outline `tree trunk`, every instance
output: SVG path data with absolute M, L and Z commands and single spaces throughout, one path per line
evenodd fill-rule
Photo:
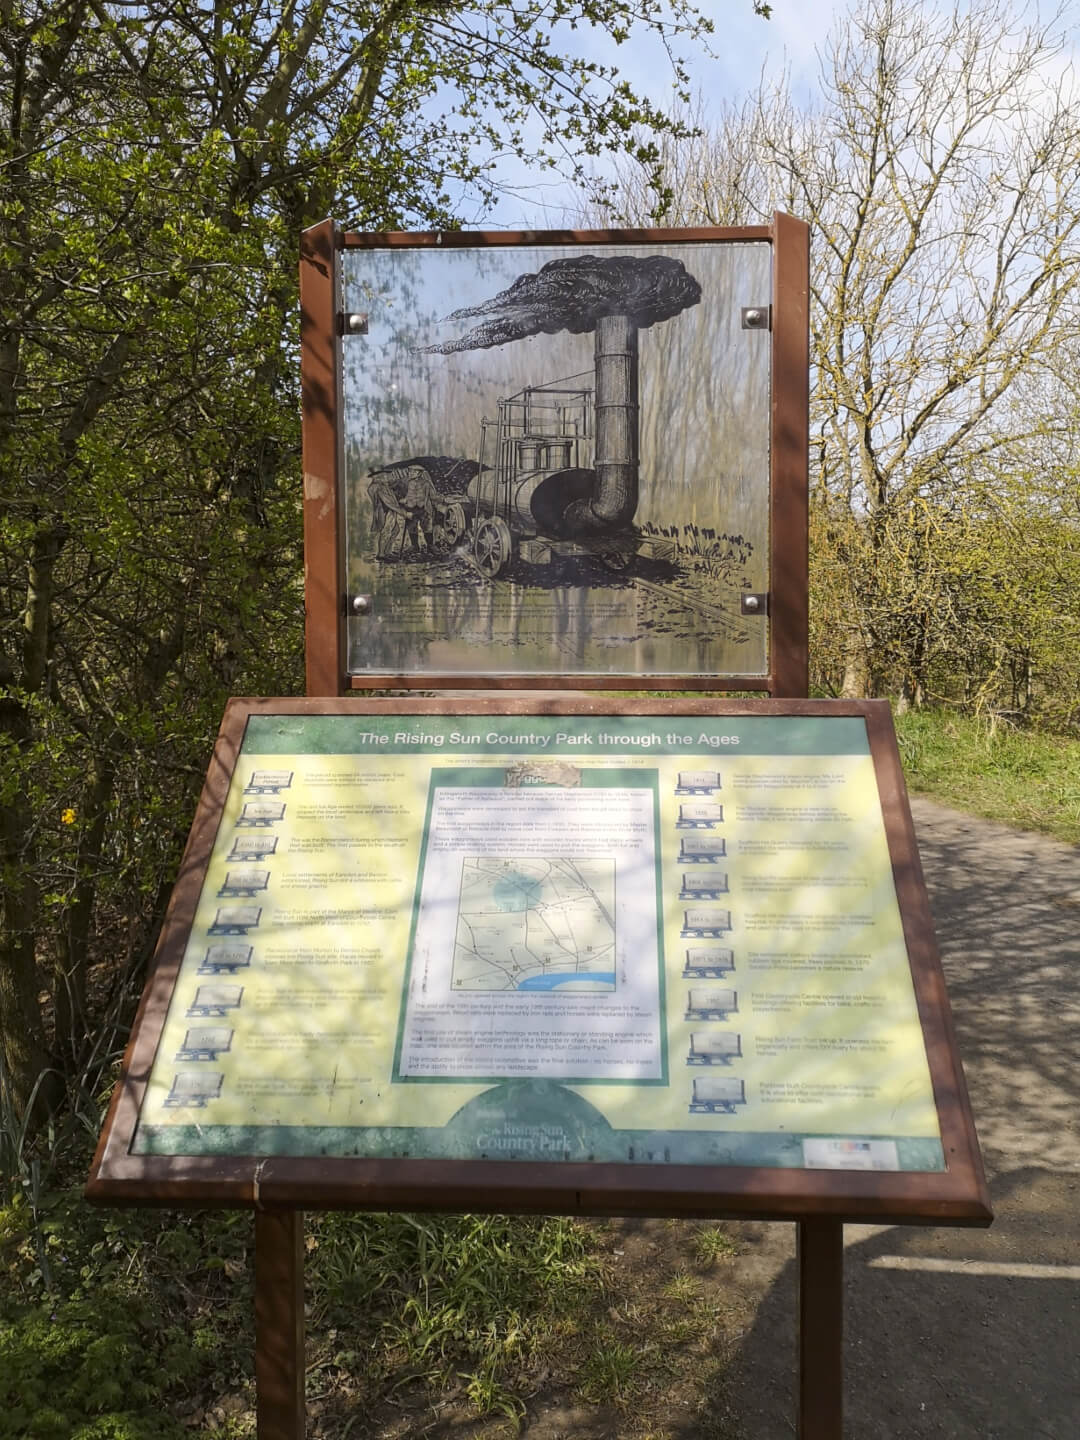
M 6 1093 L 5 1101 L 19 1121 L 30 1125 L 42 1118 L 58 1099 L 59 1076 L 43 1079 L 34 1099 L 34 1092 L 49 1063 L 40 1003 L 40 986 L 36 957 L 36 929 L 38 910 L 38 886 L 33 807 L 30 798 L 20 788 L 0 809 L 0 1049 Z M 25 750 L 31 734 L 31 723 L 25 707 L 10 699 L 0 700 L 0 732 L 15 742 L 12 749 L 16 758 Z
M 115 761 L 111 755 L 94 757 L 80 817 L 81 837 L 77 862 L 77 877 L 62 941 L 62 953 L 54 980 L 55 1049 L 61 1070 L 77 1066 L 84 1051 L 89 1025 L 86 997 L 91 932 L 110 804 L 115 776 Z
M 847 650 L 840 693 L 840 699 L 860 699 L 866 697 L 867 685 L 867 673 L 866 656 L 862 651 L 850 646 Z

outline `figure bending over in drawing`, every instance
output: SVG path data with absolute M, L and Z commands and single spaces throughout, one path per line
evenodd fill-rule
M 373 530 L 375 535 L 377 559 L 398 560 L 404 558 L 407 546 L 411 554 L 431 553 L 434 547 L 435 507 L 435 491 L 429 474 L 421 466 L 411 466 L 406 469 L 377 473 L 370 478 L 368 489 L 373 508 Z

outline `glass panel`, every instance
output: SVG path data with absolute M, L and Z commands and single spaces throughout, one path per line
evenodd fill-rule
M 768 590 L 770 332 L 742 327 L 742 309 L 771 303 L 771 246 L 766 242 L 693 245 L 352 250 L 343 257 L 345 310 L 368 315 L 368 333 L 344 338 L 344 445 L 349 595 L 370 597 L 365 613 L 349 616 L 349 673 L 660 675 L 764 675 L 767 671 L 767 619 L 740 615 L 740 595 Z

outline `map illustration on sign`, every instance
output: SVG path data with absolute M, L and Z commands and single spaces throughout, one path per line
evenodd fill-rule
M 431 768 L 428 817 L 420 852 L 393 1076 L 395 1082 L 461 1083 L 533 1077 L 582 1084 L 657 1084 L 666 1078 L 662 926 L 657 858 L 659 854 L 658 778 L 654 768 L 565 766 L 567 784 L 551 783 L 555 769 L 546 762 L 540 783 L 522 783 L 517 767 Z
M 468 856 L 463 858 L 452 983 L 455 989 L 489 991 L 556 991 L 560 994 L 610 992 L 615 990 L 614 862 L 610 859 L 554 858 L 502 859 Z

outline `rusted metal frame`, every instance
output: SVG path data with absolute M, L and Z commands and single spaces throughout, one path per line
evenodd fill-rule
M 255 1214 L 255 1357 L 257 1440 L 305 1440 L 304 1288 L 303 1267 L 303 1214 L 296 1210 L 259 1210 Z
M 770 602 L 769 607 L 770 693 L 778 698 L 808 695 L 808 540 L 809 364 L 809 227 L 803 222 L 777 211 L 773 220 L 773 312 L 770 438 Z
M 226 716 L 234 709 L 246 716 L 258 714 L 341 715 L 404 714 L 415 715 L 502 714 L 635 715 L 679 715 L 731 717 L 745 715 L 866 717 L 884 707 L 882 713 L 888 715 L 887 701 L 857 699 L 831 700 L 803 697 L 780 699 L 765 696 L 743 697 L 686 697 L 667 698 L 645 694 L 617 696 L 583 693 L 547 698 L 530 694 L 504 695 L 493 693 L 470 696 L 389 697 L 339 696 L 242 697 L 230 700 Z
M 483 696 L 452 699 L 374 699 L 353 697 L 231 700 L 159 944 L 157 969 L 142 1004 L 87 1189 L 88 1198 L 102 1203 L 454 1210 L 493 1209 L 529 1213 L 669 1215 L 795 1219 L 813 1215 L 851 1221 L 872 1219 L 894 1223 L 988 1224 L 991 1214 L 967 1098 L 955 1053 L 952 1031 L 917 860 L 895 748 L 886 744 L 891 726 L 885 701 L 848 701 L 619 698 L 601 695 L 550 698 Z M 647 1167 L 626 1164 L 549 1166 L 525 1163 L 230 1157 L 154 1157 L 130 1155 L 138 1114 L 213 844 L 229 781 L 249 714 L 521 714 L 703 716 L 823 714 L 863 717 L 868 726 L 927 1050 L 949 1169 L 942 1173 L 832 1172 L 716 1167 Z
M 706 243 L 772 240 L 773 227 L 767 225 L 742 227 L 634 228 L 598 230 L 456 231 L 424 232 L 344 232 L 343 245 L 345 249 L 500 247 L 511 246 L 600 245 Z
M 668 675 L 646 675 L 630 674 L 596 675 L 578 672 L 566 674 L 512 674 L 490 675 L 458 674 L 423 674 L 399 675 L 380 673 L 350 675 L 347 688 L 360 691 L 374 689 L 430 690 L 447 688 L 503 691 L 518 691 L 530 688 L 542 689 L 638 691 L 643 688 L 663 690 L 768 690 L 770 682 L 768 676 Z
M 333 221 L 327 220 L 302 232 L 300 256 L 301 357 L 306 686 L 308 695 L 339 695 L 346 673 L 346 644 L 344 608 L 344 552 L 342 450 L 341 341 L 336 329 L 340 297 L 340 232 Z
M 866 701 L 868 734 L 890 851 L 894 881 L 941 1130 L 943 1147 L 950 1172 L 974 1195 L 990 1217 L 990 1198 L 977 1138 L 972 1109 L 960 1058 L 945 979 L 935 936 L 899 752 L 887 701 Z
M 812 1218 L 799 1221 L 797 1230 L 799 1349 L 798 1440 L 842 1440 L 843 1426 L 843 1224 L 833 1219 Z
M 793 1222 L 813 1216 L 848 1223 L 905 1224 L 981 1228 L 993 1218 L 952 1173 L 870 1172 L 572 1162 L 505 1162 L 474 1160 L 362 1159 L 335 1157 L 131 1157 L 96 1178 L 86 1193 L 91 1202 L 120 1206 L 255 1209 L 255 1201 L 279 1209 L 411 1211 L 430 1213 L 499 1213 L 606 1217 L 734 1219 Z
M 343 249 L 469 248 L 519 246 L 734 243 L 770 241 L 774 249 L 774 328 L 783 303 L 802 304 L 792 323 L 778 326 L 786 365 L 798 360 L 797 352 L 789 356 L 788 334 L 803 334 L 802 353 L 808 355 L 805 331 L 808 288 L 808 230 L 804 224 L 778 214 L 771 225 L 738 227 L 645 228 L 582 230 L 410 232 L 346 232 L 338 238 Z M 357 690 L 468 688 L 519 689 L 610 689 L 645 688 L 657 690 L 768 690 L 771 694 L 805 695 L 808 682 L 798 683 L 798 675 L 806 673 L 807 604 L 804 554 L 802 591 L 787 603 L 781 595 L 780 625 L 770 619 L 770 636 L 782 635 L 780 648 L 771 640 L 770 674 L 749 676 L 703 674 L 599 676 L 586 672 L 575 674 L 438 675 L 434 674 L 348 673 L 346 640 L 339 639 L 343 688 Z M 798 553 L 798 515 L 805 510 L 805 445 L 803 449 L 803 498 L 791 504 L 786 477 L 780 492 L 796 522 L 792 529 L 778 515 L 774 475 L 770 492 L 770 551 L 788 558 L 792 540 Z M 791 435 L 789 407 L 779 407 L 782 429 L 778 431 L 776 338 L 773 334 L 771 452 L 778 454 L 778 435 Z M 794 237 L 796 251 L 801 238 L 807 257 L 801 290 L 790 293 L 791 265 L 786 261 Z M 798 667 L 798 640 L 793 651 L 788 634 L 791 614 L 796 617 L 795 634 L 802 614 L 802 672 Z M 339 497 L 338 563 L 344 573 L 345 531 L 340 516 L 343 500 Z M 794 396 L 796 411 L 801 397 L 805 410 L 806 359 L 802 381 Z M 309 678 L 308 694 L 339 693 L 340 689 L 313 688 Z M 308 629 L 309 675 L 313 642 L 322 644 Z M 784 250 L 785 262 L 781 269 L 776 258 L 778 248 Z M 344 627 L 340 599 L 336 625 Z

